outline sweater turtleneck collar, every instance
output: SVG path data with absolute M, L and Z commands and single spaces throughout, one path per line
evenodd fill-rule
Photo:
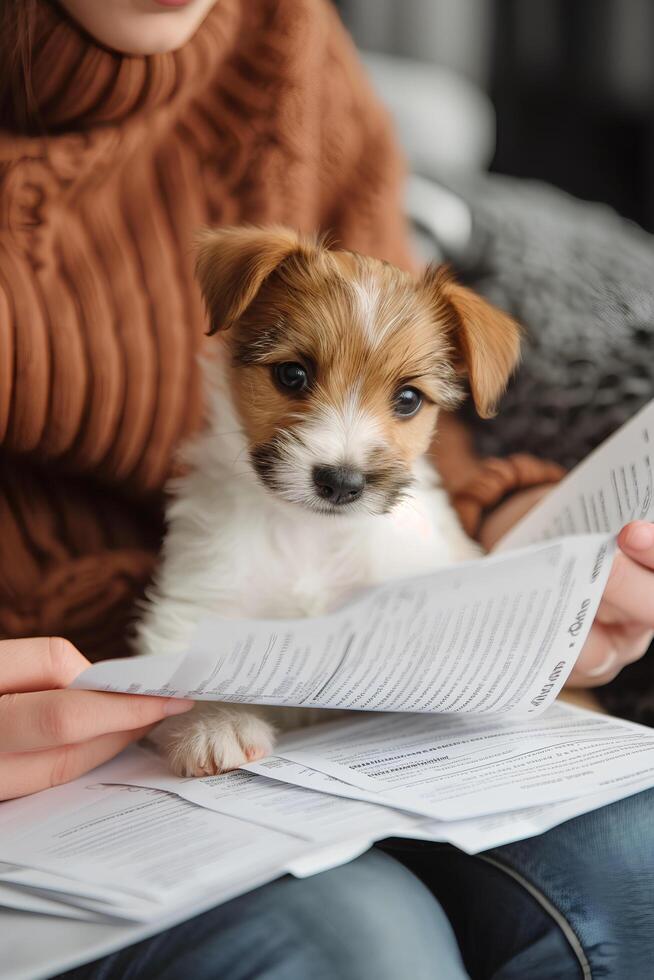
M 144 56 L 124 55 L 102 47 L 49 0 L 39 0 L 31 50 L 31 81 L 35 104 L 31 114 L 36 120 L 36 128 L 51 132 L 73 131 L 96 125 L 119 123 L 138 112 L 150 112 L 175 100 L 203 79 L 216 61 L 233 26 L 235 11 L 232 2 L 223 0 L 214 7 L 192 39 L 176 52 Z M 15 111 L 10 110 L 6 121 L 11 129 L 24 130 Z

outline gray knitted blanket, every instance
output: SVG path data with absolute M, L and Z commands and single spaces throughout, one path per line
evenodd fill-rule
M 491 175 L 461 182 L 456 188 L 472 210 L 473 230 L 467 253 L 459 258 L 460 273 L 473 287 L 513 315 L 526 329 L 522 364 L 501 404 L 498 418 L 484 422 L 470 415 L 481 451 L 492 454 L 525 450 L 571 467 L 654 396 L 654 238 L 602 205 L 584 203 L 547 186 Z

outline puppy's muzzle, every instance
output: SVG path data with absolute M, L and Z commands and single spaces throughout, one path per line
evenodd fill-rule
M 312 473 L 314 485 L 320 498 L 335 506 L 343 506 L 354 502 L 362 496 L 366 482 L 364 474 L 355 468 L 344 466 L 319 465 L 314 467 Z

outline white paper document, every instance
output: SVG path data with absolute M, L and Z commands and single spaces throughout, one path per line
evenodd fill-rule
M 130 753 L 68 786 L 3 805 L 0 814 L 0 859 L 6 866 L 0 870 L 0 883 L 20 883 L 21 894 L 50 892 L 61 901 L 68 892 L 79 907 L 142 921 L 161 915 L 170 908 L 210 892 L 219 904 L 221 893 L 238 894 L 240 882 L 256 877 L 267 881 L 290 869 L 294 860 L 304 857 L 310 848 L 304 840 L 197 806 L 169 793 L 148 788 L 106 785 L 104 779 L 115 781 L 122 767 L 131 772 Z M 82 790 L 90 800 L 79 809 L 72 804 L 51 816 L 48 797 L 54 791 L 64 802 L 70 788 L 71 803 Z
M 615 548 L 613 536 L 629 519 L 654 517 L 652 438 L 654 434 L 654 402 L 650 403 L 584 461 L 502 540 L 494 556 L 440 570 L 433 574 L 384 584 L 370 590 L 329 615 L 301 620 L 229 620 L 210 618 L 202 620 L 188 650 L 178 656 L 137 658 L 96 664 L 81 675 L 73 687 L 244 703 L 383 711 L 517 715 L 533 714 L 551 704 L 571 671 L 590 628 L 608 576 Z
M 542 717 L 520 721 L 465 718 L 390 715 L 318 726 L 283 737 L 275 754 L 379 796 L 379 801 L 438 819 L 457 820 L 565 800 L 603 791 L 637 777 L 654 786 L 654 730 L 566 705 L 556 705 Z
M 354 722 L 324 725 L 284 738 L 276 758 L 248 765 L 249 772 L 196 780 L 174 777 L 151 751 L 135 747 L 72 784 L 3 805 L 0 820 L 0 904 L 55 913 L 58 905 L 70 908 L 70 915 L 147 922 L 200 900 L 238 894 L 242 885 L 269 880 L 283 873 L 311 874 L 357 855 L 379 838 L 401 836 L 452 842 L 472 852 L 526 836 L 606 802 L 654 785 L 654 734 L 647 729 L 573 708 L 556 706 L 541 717 L 520 722 L 404 715 L 357 717 Z
M 579 814 L 654 785 L 654 733 L 577 709 L 555 707 L 539 718 L 517 722 L 421 715 L 357 716 L 358 738 L 345 731 L 350 753 L 336 736 L 337 724 L 306 731 L 282 743 L 281 752 L 309 761 L 314 768 L 278 757 L 249 765 L 253 771 L 197 780 L 175 778 L 152 752 L 134 747 L 76 782 L 0 806 L 0 904 L 17 912 L 72 918 L 79 924 L 75 939 L 88 959 L 224 902 L 287 872 L 299 875 L 313 874 L 358 856 L 375 840 L 395 836 L 449 842 L 472 853 L 538 833 Z M 53 960 L 32 947 L 9 958 L 29 966 L 7 977 L 49 976 Z M 579 745 L 587 772 L 564 790 L 574 798 L 527 807 L 528 801 L 561 798 L 550 786 L 566 785 L 564 766 L 580 763 Z M 396 721 L 454 725 L 435 741 L 433 733 L 391 731 Z M 502 792 L 506 812 L 470 814 L 479 810 L 484 793 Z M 364 734 L 388 721 L 386 733 L 375 733 L 380 749 L 374 753 Z M 464 819 L 433 819 L 423 814 L 465 813 Z M 479 795 L 470 784 L 468 771 L 478 766 Z M 534 763 L 532 775 L 522 763 L 521 744 Z M 506 766 L 517 774 L 506 782 Z M 0 941 L 0 955 L 12 936 Z M 88 943 L 80 944 L 93 923 Z
M 134 753 L 130 764 L 121 766 L 110 779 L 117 782 L 167 791 L 203 807 L 292 835 L 301 840 L 322 844 L 327 844 L 347 839 L 371 843 L 377 838 L 400 830 L 403 825 L 403 817 L 372 798 L 367 802 L 351 798 L 351 793 L 346 799 L 307 787 L 303 787 L 243 770 L 239 770 L 219 776 L 199 778 L 185 778 L 172 775 L 164 760 L 150 752 L 144 751 L 139 757 Z
M 326 617 L 298 620 L 233 621 L 208 618 L 201 623 L 188 653 L 177 656 L 153 656 L 98 663 L 79 676 L 73 687 L 246 703 L 420 713 L 535 714 L 553 701 L 574 665 L 600 601 L 612 559 L 613 542 L 604 534 L 537 545 L 519 553 L 452 566 L 430 575 L 383 584 Z
M 651 787 L 653 775 L 637 773 L 629 778 L 621 776 L 617 786 L 612 785 L 601 792 L 565 801 L 459 820 L 439 820 L 420 817 L 403 812 L 404 820 L 401 831 L 393 832 L 397 836 L 448 842 L 472 854 L 538 834 L 572 818 Z M 274 756 L 247 765 L 247 769 L 295 785 L 330 794 L 379 803 L 390 805 L 381 791 L 371 792 L 279 756 Z
M 550 538 L 600 532 L 616 533 L 632 519 L 653 520 L 654 513 L 654 402 L 650 402 L 582 462 L 503 538 L 495 551 L 507 551 Z

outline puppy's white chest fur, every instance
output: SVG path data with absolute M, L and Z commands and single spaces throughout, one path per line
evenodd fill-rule
M 407 576 L 471 556 L 473 548 L 460 532 L 445 496 L 424 463 L 423 479 L 409 498 L 398 505 L 391 514 L 381 516 L 329 517 L 302 512 L 296 506 L 277 501 L 268 494 L 253 493 L 241 500 L 230 524 L 231 554 L 226 566 L 219 556 L 209 573 L 215 583 L 229 575 L 236 590 L 234 615 L 262 618 L 301 617 L 319 615 L 333 608 L 359 588 L 392 578 Z
M 445 495 L 427 461 L 419 462 L 415 488 L 390 514 L 335 517 L 309 513 L 274 497 L 253 481 L 230 478 L 225 474 L 195 472 L 178 486 L 178 496 L 169 510 L 170 526 L 164 549 L 164 559 L 139 630 L 139 652 L 156 653 L 185 650 L 198 621 L 206 615 L 245 618 L 293 618 L 319 615 L 337 606 L 358 589 L 393 578 L 406 577 L 477 556 L 478 548 L 463 533 Z

